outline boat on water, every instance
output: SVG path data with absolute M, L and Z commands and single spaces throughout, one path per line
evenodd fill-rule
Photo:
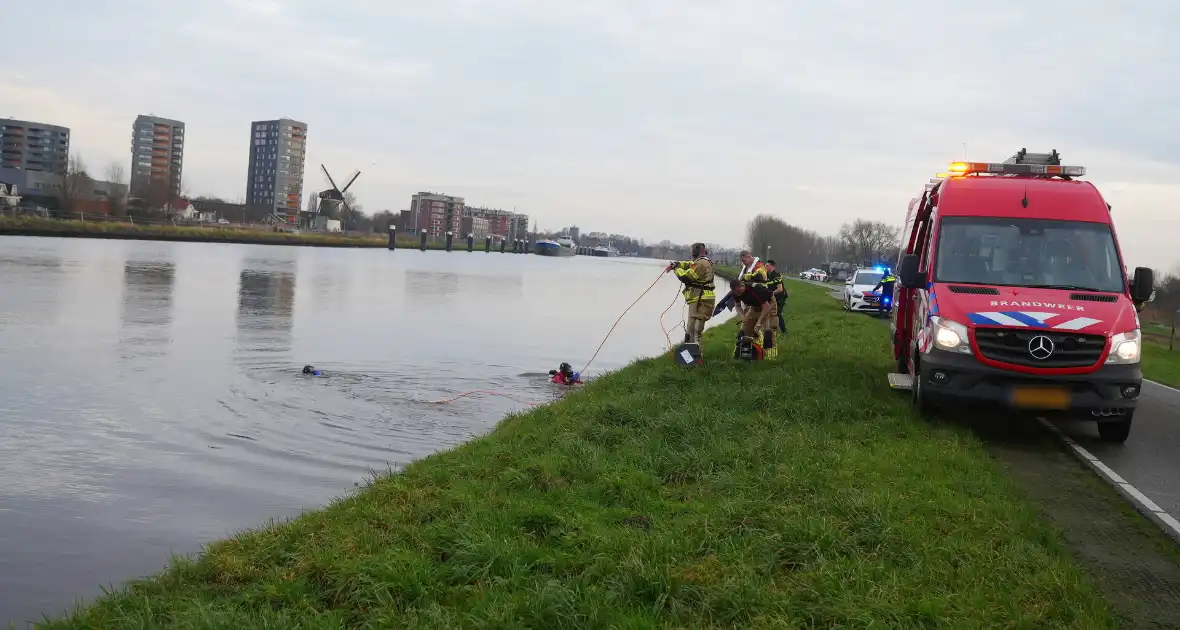
M 609 243 L 606 245 L 600 245 L 595 247 L 592 251 L 592 255 L 598 257 L 610 257 L 619 256 L 620 252 Z
M 570 238 L 560 238 L 556 240 L 546 239 L 539 240 L 534 243 L 534 251 L 537 255 L 546 256 L 567 257 L 576 255 L 577 251 L 575 243 Z

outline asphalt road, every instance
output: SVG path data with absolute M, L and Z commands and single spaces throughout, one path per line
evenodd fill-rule
M 1088 450 L 1172 516 L 1180 518 L 1180 391 L 1150 382 L 1145 382 L 1140 403 L 1133 422 L 1131 435 L 1123 445 L 1116 445 L 1100 442 L 1094 422 L 1076 422 L 1062 421 L 1055 423 L 1060 429 Z
M 1115 445 L 1099 441 L 1095 422 L 1090 421 L 1056 421 L 1056 426 L 1088 450 L 1173 517 L 1180 518 L 1180 390 L 1145 381 L 1141 400 L 1134 419 L 1131 435 L 1123 445 Z M 832 290 L 831 297 L 842 300 L 842 285 L 808 282 Z

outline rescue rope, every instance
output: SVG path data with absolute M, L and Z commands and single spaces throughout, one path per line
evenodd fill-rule
M 651 284 L 620 314 L 587 363 L 578 373 L 583 375 L 593 362 L 617 326 L 628 312 L 659 283 L 665 274 L 665 269 L 662 268 L 659 274 Z M 471 395 L 478 394 L 501 396 L 517 402 L 533 406 L 544 404 L 518 400 L 509 395 L 498 392 L 483 390 L 473 390 L 452 398 L 430 402 L 434 404 L 448 404 Z M 671 348 L 670 336 L 665 329 L 665 335 Z M 660 324 L 663 330 L 663 315 L 661 313 Z M 664 311 L 670 310 L 671 306 Z
M 670 332 L 676 330 L 675 326 L 670 330 L 664 327 L 664 318 L 669 311 L 676 305 L 680 297 L 680 291 L 678 286 L 677 291 L 674 295 L 673 301 L 669 305 L 661 314 L 659 320 L 661 329 L 665 335 L 668 346 L 669 353 L 673 352 L 673 345 L 670 336 Z M 677 326 L 683 326 L 684 322 L 683 321 Z
M 483 394 L 487 395 L 500 396 L 519 403 L 533 406 L 537 406 L 541 404 L 517 399 L 512 396 L 498 392 L 485 390 L 473 390 L 452 398 L 436 401 L 431 401 L 432 404 L 448 404 L 460 399 L 476 394 Z
M 601 342 L 588 362 L 579 372 L 579 374 L 585 374 L 586 370 L 592 363 L 623 317 L 663 278 L 666 270 L 663 268 L 654 280 L 620 315 Z

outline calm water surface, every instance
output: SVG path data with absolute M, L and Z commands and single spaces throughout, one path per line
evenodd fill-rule
M 163 569 L 170 553 L 190 553 L 209 540 L 322 505 L 350 490 L 371 471 L 399 466 L 487 431 L 508 411 L 526 405 L 500 397 L 471 397 L 443 406 L 428 403 L 475 389 L 503 390 L 524 401 L 547 401 L 559 394 L 543 374 L 564 360 L 580 369 L 620 313 L 660 273 L 661 261 L 489 254 L 0 237 L 0 589 L 0 624 L 55 616 L 78 600 L 99 594 L 99 587 Z M 658 317 L 677 293 L 673 278 L 665 278 L 619 325 L 589 371 L 593 375 L 665 348 Z M 327 371 L 325 379 L 298 374 L 307 362 Z M 679 306 L 666 316 L 668 327 L 681 322 Z

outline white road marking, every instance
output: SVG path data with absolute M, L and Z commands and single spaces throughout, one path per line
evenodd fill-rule
M 1113 470 L 1051 423 L 1043 418 L 1038 418 L 1039 422 L 1052 433 L 1065 443 L 1071 452 L 1131 502 L 1138 511 L 1144 515 L 1178 543 L 1180 543 L 1180 521 L 1162 509 L 1154 502 L 1131 484 L 1127 482 Z M 1180 394 L 1180 389 L 1149 380 L 1143 379 L 1148 383 Z
M 1109 467 L 1050 422 L 1042 417 L 1037 420 L 1059 439 L 1081 460 L 1134 505 L 1137 510 L 1153 522 L 1178 543 L 1180 543 L 1180 522 L 1139 490 L 1126 481 Z

